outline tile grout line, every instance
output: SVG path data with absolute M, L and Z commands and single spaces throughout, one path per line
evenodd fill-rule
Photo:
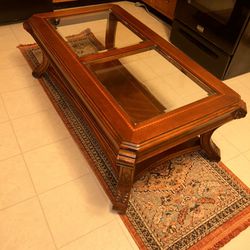
M 32 198 L 36 197 L 39 203 L 40 207 L 41 210 L 44 218 L 44 220 L 47 226 L 47 228 L 50 234 L 52 240 L 56 250 L 57 249 L 58 249 L 53 235 L 46 216 L 41 203 L 39 195 L 36 188 L 31 174 L 26 161 L 24 156 L 22 150 L 21 146 L 19 142 L 16 134 L 14 128 L 12 121 L 11 119 L 10 124 L 10 125 L 14 134 L 16 141 L 20 151 L 20 153 L 24 162 L 26 169 L 30 178 L 30 180 L 32 184 L 34 191 L 36 195 Z
M 9 90 L 2 92 L 0 92 L 1 95 L 3 95 L 11 93 L 16 92 L 30 88 L 40 87 L 40 85 L 36 83 L 33 84 L 25 86 L 15 89 Z
M 3 213 L 3 211 L 19 205 L 20 204 L 33 199 L 36 197 L 37 197 L 36 191 L 35 193 L 34 191 L 34 195 L 31 196 L 20 201 L 14 203 L 10 205 L 8 205 L 2 208 L 0 208 L 0 212 L 2 211 Z
M 0 124 L 10 121 L 10 118 L 8 113 L 7 110 L 4 100 L 2 93 L 0 93 L 0 105 L 2 102 L 3 107 L 3 111 L 5 112 L 7 116 L 7 120 L 4 120 L 0 122 Z
M 28 167 L 28 165 L 22 152 L 22 158 L 25 164 L 26 170 L 27 170 L 32 184 L 35 192 L 36 193 L 36 197 L 39 203 L 40 208 L 44 218 L 44 220 L 52 240 L 56 250 L 57 249 L 59 248 L 57 247 L 55 239 L 51 229 L 48 221 L 44 210 L 40 199 L 39 194 L 34 183 L 32 176 Z
M 88 235 L 99 229 L 104 227 L 109 224 L 110 224 L 115 221 L 117 220 L 115 218 L 110 221 L 106 223 L 105 223 L 102 225 L 96 228 L 91 230 L 86 233 L 79 236 L 64 244 L 59 247 L 59 249 L 60 249 L 67 246 L 76 241 L 82 238 L 83 238 Z
M 45 111 L 52 112 L 50 111 L 54 112 L 56 110 L 52 107 L 54 106 L 50 107 L 46 109 L 40 110 L 33 113 L 34 112 L 27 114 L 25 114 L 19 117 L 14 118 L 10 118 L 11 121 L 15 121 L 26 117 L 41 113 L 44 113 Z
M 41 145 L 33 148 L 29 150 L 23 151 L 21 150 L 19 153 L 15 154 L 12 155 L 3 159 L 0 159 L 0 162 L 2 162 L 10 159 L 17 156 L 23 155 L 23 154 L 31 152 L 37 150 L 37 149 L 45 147 L 53 144 L 56 143 L 66 140 L 70 139 L 70 137 L 66 137 L 56 140 L 53 142 L 46 144 Z M 14 131 L 13 133 L 15 136 L 16 139 L 16 135 Z M 11 123 L 7 121 L 8 122 L 2 122 L 5 123 Z M 19 146 L 19 143 L 18 144 Z
M 49 192 L 59 188 L 63 186 L 74 182 L 82 178 L 83 177 L 90 175 L 90 173 L 84 173 L 86 174 L 81 174 L 81 175 L 73 179 L 57 185 L 46 190 L 41 192 L 37 192 L 37 195 L 40 196 L 45 194 Z

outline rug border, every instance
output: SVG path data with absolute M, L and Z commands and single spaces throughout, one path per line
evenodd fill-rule
M 207 249 L 216 250 L 224 246 L 231 240 L 241 233 L 243 231 L 250 226 L 250 206 L 248 206 L 239 213 L 238 213 L 229 220 L 224 223 L 218 228 L 214 230 L 203 239 L 190 248 L 189 250 L 194 250 Z M 222 169 L 229 173 L 230 176 L 238 183 L 249 193 L 250 193 L 250 191 L 249 187 L 232 172 L 224 163 L 220 161 L 218 164 Z
M 207 249 L 216 250 L 222 247 L 248 227 L 250 226 L 250 205 L 243 210 L 239 213 L 238 213 L 209 234 L 189 248 L 189 250 L 194 250 Z M 97 178 L 100 182 L 106 194 L 110 198 L 111 202 L 114 198 L 111 193 L 107 184 L 103 180 L 103 178 L 96 168 L 96 163 L 92 160 L 90 156 L 86 150 L 82 145 L 71 124 L 67 120 L 64 114 L 58 106 L 54 100 L 53 96 L 48 90 L 46 86 L 45 81 L 43 78 L 37 79 L 40 83 L 45 92 L 51 101 L 55 109 L 64 123 L 89 164 L 91 169 L 94 173 Z M 144 242 L 139 236 L 134 227 L 130 221 L 127 215 L 119 215 L 129 232 L 132 237 L 135 241 L 138 246 L 140 250 L 146 250 L 148 249 Z M 250 194 L 250 188 L 244 183 L 228 168 L 221 162 L 217 163 L 224 170 L 238 183 Z M 21 51 L 21 53 L 26 59 L 31 69 L 34 69 L 34 65 L 26 55 L 23 50 L 28 47 L 36 48 L 38 44 L 35 43 L 31 44 L 20 45 L 16 47 Z M 247 218 L 247 220 L 245 219 L 242 218 Z

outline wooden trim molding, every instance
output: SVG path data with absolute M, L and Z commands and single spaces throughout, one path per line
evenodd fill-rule
M 79 1 L 77 0 L 52 0 L 53 3 L 57 3 L 68 2 Z

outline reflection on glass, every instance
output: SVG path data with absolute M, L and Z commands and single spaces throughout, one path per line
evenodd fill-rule
M 210 95 L 214 94 L 214 92 L 201 84 L 191 79 L 177 68 L 160 53 L 157 50 L 154 49 L 127 56 L 125 56 L 115 60 L 106 60 L 96 61 L 88 64 L 89 69 L 94 72 L 98 79 L 105 87 L 129 116 L 134 123 L 138 123 L 189 104 L 204 98 Z
M 89 54 L 97 53 L 108 50 L 116 48 L 120 48 L 140 43 L 144 40 L 141 38 L 132 31 L 116 18 L 116 16 L 110 11 L 103 11 L 89 14 L 84 14 L 76 15 L 54 19 L 49 19 L 50 24 L 54 26 L 63 39 L 67 41 L 75 53 L 80 57 Z

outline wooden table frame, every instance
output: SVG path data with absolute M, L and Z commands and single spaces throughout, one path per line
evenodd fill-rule
M 55 78 L 58 84 L 88 123 L 109 157 L 118 180 L 116 197 L 112 200 L 114 209 L 121 213 L 125 212 L 128 204 L 129 196 L 133 183 L 145 170 L 150 164 L 163 157 L 168 158 L 198 149 L 204 150 L 208 158 L 216 161 L 220 161 L 220 153 L 218 148 L 213 142 L 211 138 L 214 131 L 223 124 L 232 120 L 244 117 L 246 113 L 246 106 L 239 95 L 181 52 L 120 7 L 112 4 L 101 5 L 48 13 L 36 14 L 24 23 L 24 27 L 33 37 L 43 51 L 43 63 L 33 71 L 33 75 L 38 78 L 42 76 L 45 71 L 50 70 L 51 76 Z M 129 55 L 135 51 L 140 51 L 150 47 L 157 47 L 182 71 L 195 80 L 201 82 L 210 89 L 214 90 L 216 94 L 156 117 L 137 124 L 133 123 L 125 112 L 118 106 L 116 102 L 108 93 L 85 64 L 91 61 L 98 60 L 117 59 L 122 56 Z M 106 48 L 113 48 L 117 19 L 141 37 L 146 37 L 144 41 L 139 44 L 133 45 L 118 49 L 109 50 L 105 52 L 78 58 L 60 35 L 56 31 L 54 27 L 48 22 L 48 18 L 60 19 L 62 17 L 80 14 L 97 12 L 106 10 L 111 10 L 106 32 Z

